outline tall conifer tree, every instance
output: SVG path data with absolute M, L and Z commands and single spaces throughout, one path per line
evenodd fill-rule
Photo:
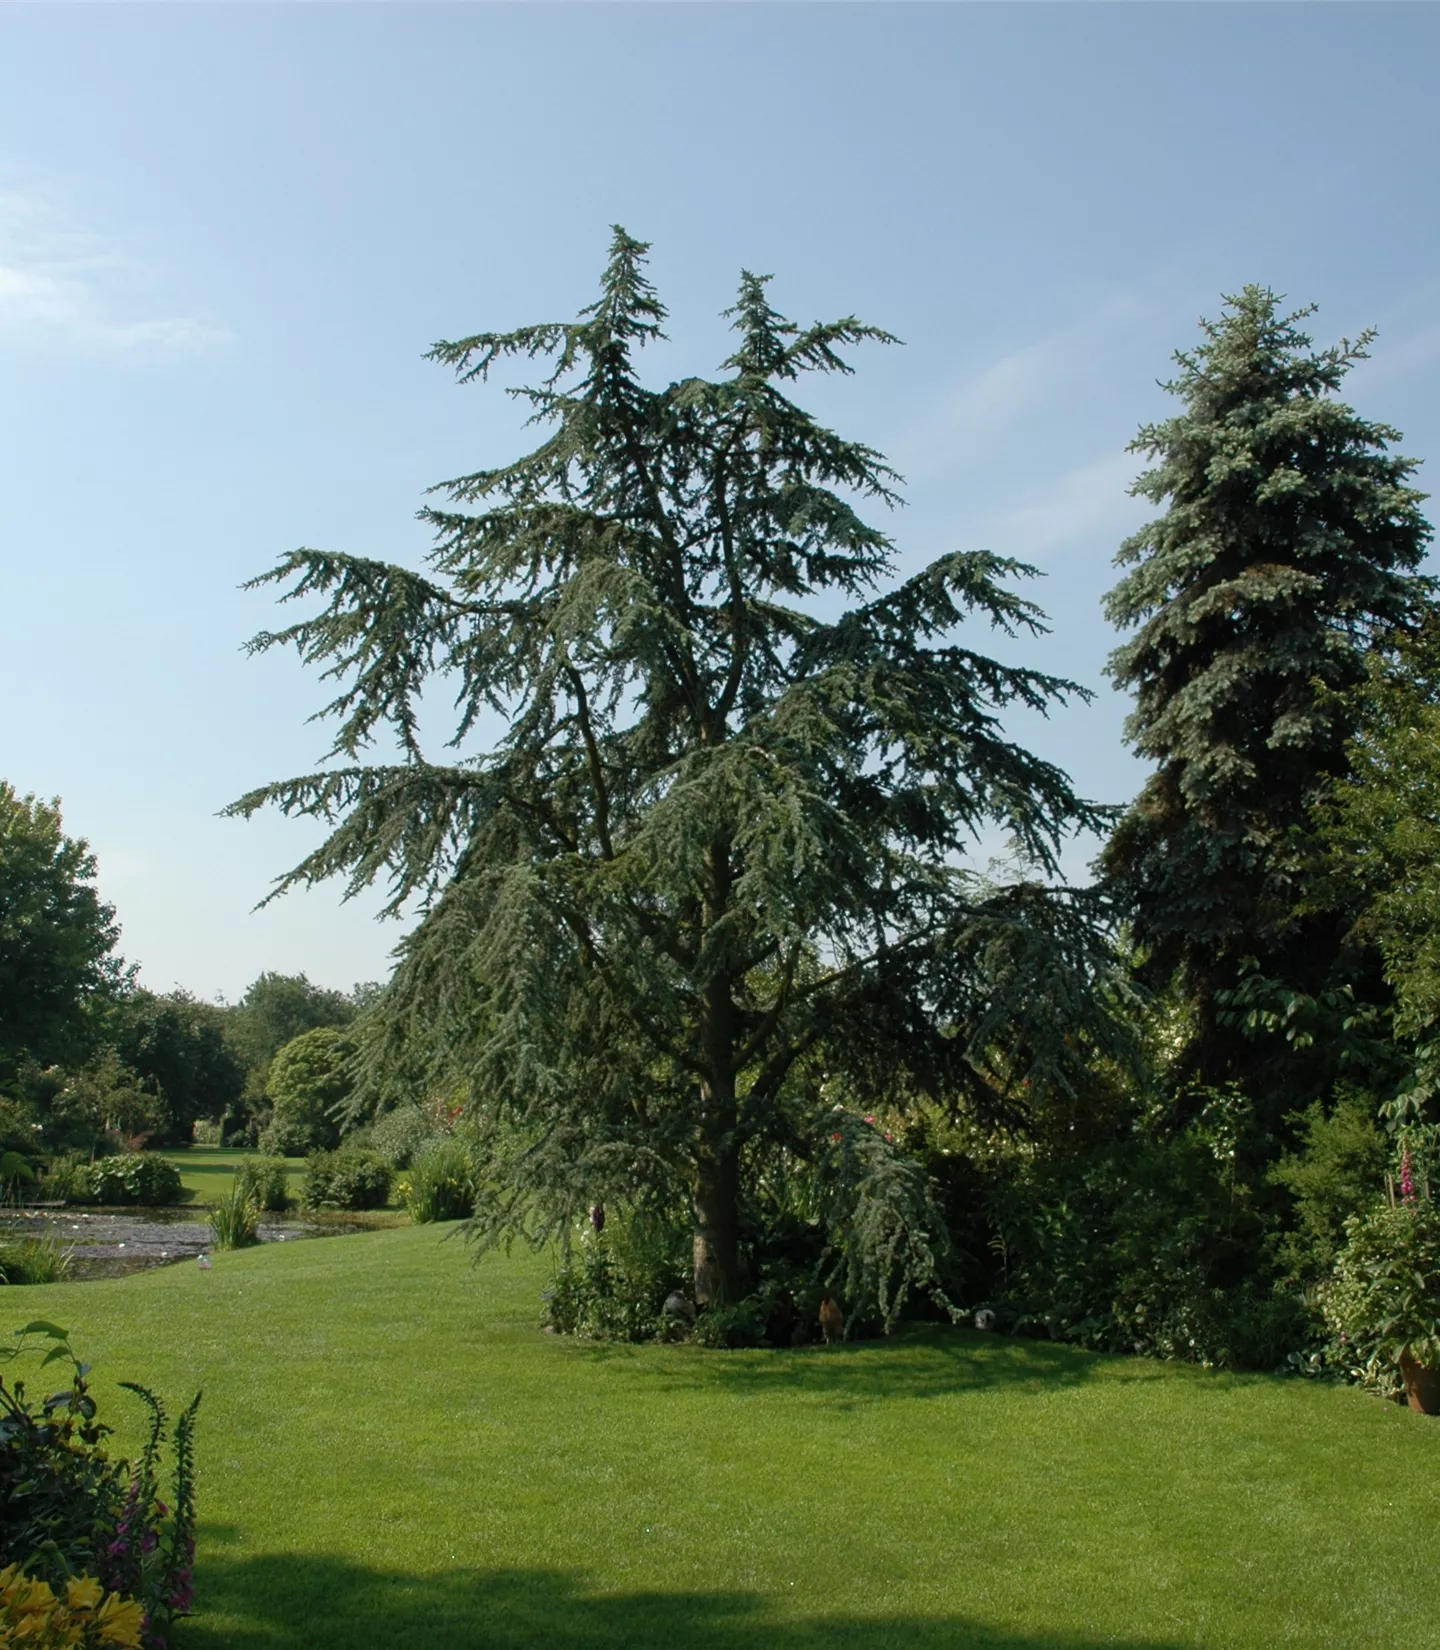
M 770 307 L 765 277 L 742 276 L 724 376 L 646 387 L 636 353 L 659 336 L 665 313 L 644 273 L 645 246 L 617 229 L 599 298 L 574 320 L 437 344 L 431 355 L 474 382 L 509 357 L 551 359 L 552 371 L 522 395 L 546 436 L 527 457 L 444 484 L 449 506 L 423 512 L 438 534 L 429 576 L 354 557 L 298 550 L 265 577 L 328 605 L 257 648 L 286 642 L 344 684 L 331 706 L 341 767 L 258 790 L 235 805 L 247 813 L 267 803 L 332 822 L 331 837 L 285 881 L 388 879 L 394 905 L 423 903 L 381 1015 L 393 1056 L 435 1080 L 460 1076 L 524 1144 L 488 1204 L 490 1222 L 555 1231 L 588 1201 L 681 1191 L 693 1214 L 696 1298 L 723 1301 L 741 1288 L 740 1218 L 747 1183 L 775 1153 L 811 1164 L 848 1153 L 855 1129 L 829 1105 L 842 1079 L 870 1098 L 926 1093 L 1011 1114 L 1078 1079 L 1089 1039 L 1108 1032 L 1090 977 L 1101 946 L 1085 900 L 1024 883 L 994 889 L 959 865 L 978 832 L 999 824 L 1035 868 L 1050 871 L 1063 833 L 1097 820 L 1059 770 L 1004 739 L 996 715 L 1009 703 L 1040 709 L 1076 690 L 1041 673 L 1000 665 L 953 638 L 969 614 L 1010 633 L 1041 629 L 1039 610 L 1004 587 L 1029 569 L 985 552 L 947 555 L 897 585 L 890 540 L 857 513 L 857 503 L 893 504 L 897 479 L 878 454 L 819 425 L 787 393 L 802 372 L 847 372 L 842 349 L 888 336 L 851 318 L 800 328 Z M 456 693 L 455 759 L 433 763 L 422 751 L 420 692 L 438 674 Z M 857 1144 L 870 1189 L 843 1205 L 860 1221 L 907 1178 L 875 1129 Z M 360 766 L 362 748 L 384 729 L 400 742 L 399 761 Z M 504 723 L 491 749 L 472 750 L 488 712 Z
M 1318 993 L 1342 983 L 1349 916 L 1313 907 L 1307 882 L 1311 813 L 1326 777 L 1343 774 L 1356 718 L 1348 696 L 1365 679 L 1367 655 L 1398 627 L 1410 627 L 1430 600 L 1431 582 L 1416 573 L 1431 533 L 1409 480 L 1417 465 L 1389 451 L 1399 432 L 1363 419 L 1335 394 L 1373 335 L 1318 351 L 1299 324 L 1311 310 L 1285 315 L 1274 292 L 1251 285 L 1227 303 L 1220 321 L 1203 321 L 1200 346 L 1176 356 L 1180 371 L 1165 387 L 1184 404 L 1175 418 L 1142 429 L 1131 448 L 1156 461 L 1133 490 L 1167 509 L 1123 544 L 1117 562 L 1131 569 L 1105 601 L 1112 622 L 1137 633 L 1111 656 L 1110 675 L 1137 700 L 1126 731 L 1134 750 L 1158 766 L 1101 855 L 1104 874 L 1130 918 L 1153 980 L 1177 983 L 1199 1012 L 1191 1068 L 1205 1081 L 1243 1079 L 1262 1058 L 1222 1008 L 1248 968 L 1300 991 Z

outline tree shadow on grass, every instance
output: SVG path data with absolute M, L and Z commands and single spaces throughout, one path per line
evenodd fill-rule
M 1057 1343 L 925 1325 L 890 1339 L 781 1351 L 703 1352 L 693 1349 L 684 1359 L 637 1364 L 637 1371 L 667 1390 L 723 1389 L 731 1392 L 819 1397 L 844 1407 L 903 1398 L 935 1398 L 989 1391 L 1036 1394 L 1084 1385 L 1099 1378 L 1152 1381 L 1205 1376 L 1199 1369 L 1103 1355 Z
M 496 1571 L 461 1570 L 419 1575 L 368 1567 L 334 1557 L 270 1555 L 248 1558 L 211 1552 L 201 1564 L 199 1618 L 185 1622 L 175 1634 L 175 1650 L 436 1650 L 739 1650 L 754 1645 L 769 1650 L 1099 1650 L 1101 1643 L 1129 1650 L 1181 1650 L 1179 1643 L 995 1628 L 954 1616 L 776 1619 L 761 1596 L 736 1592 L 594 1593 L 572 1574 L 556 1570 Z

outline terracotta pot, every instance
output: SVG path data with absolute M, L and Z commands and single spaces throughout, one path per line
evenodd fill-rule
M 1411 1410 L 1428 1415 L 1440 1415 L 1440 1368 L 1421 1364 L 1412 1357 L 1408 1347 L 1401 1351 L 1399 1366 L 1405 1388 L 1408 1404 Z

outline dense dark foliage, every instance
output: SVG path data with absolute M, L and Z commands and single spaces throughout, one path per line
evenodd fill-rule
M 306 976 L 266 972 L 257 977 L 227 1015 L 227 1039 L 245 1067 L 246 1078 L 241 1099 L 224 1114 L 223 1136 L 253 1143 L 272 1116 L 272 1102 L 267 1092 L 271 1063 L 280 1050 L 308 1032 L 323 1028 L 350 1027 L 363 1006 L 372 999 L 377 987 L 358 984 L 350 994 L 316 986 Z
M 1335 900 L 1343 900 L 1363 910 L 1363 932 L 1382 957 L 1386 981 L 1395 993 L 1394 1025 L 1401 1062 L 1401 1083 L 1414 1115 L 1436 1119 L 1435 1098 L 1440 1089 L 1440 901 L 1440 615 L 1401 643 L 1397 659 L 1373 657 L 1366 683 L 1355 699 L 1359 725 L 1348 749 L 1348 768 L 1327 790 L 1316 809 L 1316 829 L 1325 852 L 1324 867 Z
M 246 1084 L 246 1065 L 232 1045 L 231 1014 L 218 1005 L 202 1002 L 183 990 L 163 995 L 137 989 L 121 996 L 107 1020 L 107 1037 L 117 1056 L 162 1103 L 158 1136 L 169 1142 L 189 1141 L 196 1119 L 220 1117 L 237 1106 Z
M 262 1088 L 270 1063 L 281 1048 L 306 1032 L 322 1027 L 345 1027 L 354 1021 L 358 1007 L 356 996 L 316 986 L 305 976 L 266 972 L 257 977 L 234 1008 L 229 1021 L 229 1036 Z M 366 989 L 357 986 L 357 995 Z

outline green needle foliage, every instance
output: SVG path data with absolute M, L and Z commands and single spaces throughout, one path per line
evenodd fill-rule
M 849 372 L 842 350 L 889 336 L 852 318 L 800 328 L 770 307 L 766 278 L 743 274 L 723 377 L 646 387 L 635 363 L 666 315 L 644 273 L 645 246 L 617 228 L 599 297 L 575 319 L 437 344 L 431 355 L 474 383 L 511 357 L 552 363 L 538 386 L 517 391 L 546 435 L 526 457 L 443 484 L 429 576 L 372 560 L 301 549 L 261 579 L 327 605 L 254 648 L 289 645 L 336 681 L 334 769 L 258 789 L 233 806 L 246 815 L 267 804 L 332 823 L 329 839 L 280 883 L 387 881 L 393 912 L 416 900 L 424 914 L 404 947 L 371 1056 L 441 1085 L 463 1078 L 512 1143 L 484 1198 L 490 1232 L 562 1233 L 588 1201 L 684 1198 L 693 1213 L 696 1298 L 723 1302 L 741 1292 L 740 1218 L 746 1182 L 774 1152 L 814 1162 L 830 1140 L 834 1089 L 902 1102 L 922 1092 L 1008 1116 L 1079 1080 L 1088 1044 L 1115 1034 L 1090 978 L 1103 952 L 1092 899 L 1023 883 L 994 888 L 959 864 L 978 833 L 999 825 L 1040 875 L 1052 872 L 1063 833 L 1100 822 L 1058 769 L 1004 739 L 998 716 L 1010 704 L 1040 710 L 1080 689 L 960 646 L 954 632 L 972 614 L 1009 635 L 1041 631 L 1041 613 L 1003 582 L 1033 570 L 986 552 L 949 554 L 896 584 L 892 542 L 857 510 L 896 502 L 897 477 L 874 450 L 825 429 L 788 397 L 802 372 Z M 422 750 L 420 695 L 439 676 L 455 694 L 454 761 L 433 763 Z M 881 1269 L 902 1266 L 907 1244 L 877 1220 Z M 383 732 L 398 741 L 400 761 L 362 766 L 360 753 Z M 489 716 L 505 727 L 492 749 L 472 751 Z
M 1285 315 L 1274 292 L 1252 285 L 1232 299 L 1195 350 L 1178 353 L 1179 374 L 1166 387 L 1184 403 L 1177 417 L 1142 429 L 1131 447 L 1156 461 L 1133 490 L 1167 509 L 1122 546 L 1117 562 L 1131 569 L 1106 599 L 1107 616 L 1135 635 L 1112 655 L 1109 674 L 1136 697 L 1127 739 L 1157 769 L 1107 845 L 1101 863 L 1157 982 L 1175 980 L 1199 1010 L 1191 1063 L 1207 1083 L 1244 1077 L 1250 1065 L 1242 1029 L 1225 1025 L 1216 1003 L 1242 979 L 1246 958 L 1261 974 L 1316 996 L 1344 981 L 1344 939 L 1353 915 L 1312 907 L 1307 913 L 1310 814 L 1327 777 L 1346 772 L 1345 743 L 1356 729 L 1351 693 L 1365 679 L 1367 652 L 1423 613 L 1433 582 L 1415 574 L 1431 534 L 1409 482 L 1415 463 L 1388 452 L 1399 432 L 1361 418 L 1335 394 L 1373 335 L 1318 351 L 1298 324 L 1310 311 Z

